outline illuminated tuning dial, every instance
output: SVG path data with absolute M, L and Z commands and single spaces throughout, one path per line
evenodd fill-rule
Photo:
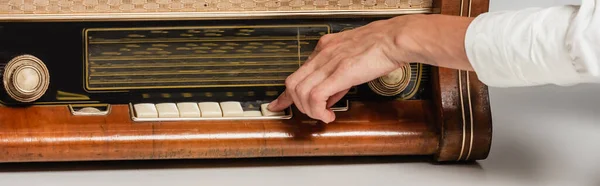
M 2 87 L 11 98 L 19 102 L 27 103 L 35 101 L 44 95 L 49 85 L 49 73 L 47 68 L 42 61 L 34 56 L 28 55 L 22 55 L 14 58 L 4 65 L 0 66 L 2 70 L 2 79 L 3 85 Z
M 368 85 L 371 89 L 371 90 L 380 95 L 385 96 L 396 96 L 402 92 L 408 87 L 410 80 L 411 69 L 409 65 L 406 65 L 384 76 L 378 78 L 369 82 Z

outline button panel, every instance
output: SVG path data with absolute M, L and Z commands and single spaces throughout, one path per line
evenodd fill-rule
M 290 119 L 292 116 L 291 108 L 280 112 L 272 112 L 267 109 L 268 102 L 262 101 L 248 102 L 226 101 L 224 102 L 193 102 L 171 103 L 131 103 L 130 106 L 133 115 L 132 118 L 135 121 L 183 121 L 206 120 L 257 120 L 280 119 Z

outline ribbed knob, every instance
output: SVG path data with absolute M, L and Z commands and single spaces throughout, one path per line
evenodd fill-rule
M 35 101 L 44 95 L 49 86 L 49 73 L 47 68 L 41 60 L 31 55 L 22 55 L 14 58 L 2 66 L 2 76 L 3 88 L 10 97 L 16 101 L 26 103 Z
M 368 86 L 376 93 L 383 96 L 395 96 L 399 94 L 404 91 L 407 87 L 410 81 L 411 70 L 410 65 L 406 65 L 384 76 L 378 78 L 369 82 Z

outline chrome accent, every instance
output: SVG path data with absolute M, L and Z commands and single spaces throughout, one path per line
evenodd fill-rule
M 84 105 L 78 105 L 74 106 L 70 104 L 69 103 L 68 107 L 72 115 L 79 116 L 105 116 L 109 114 L 111 110 L 111 106 L 108 104 L 107 103 L 104 110 L 102 110 L 96 108 L 92 105 L 88 105 L 82 104 Z M 78 108 L 80 109 L 75 109 Z
M 48 89 L 50 82 L 50 74 L 47 67 L 45 65 L 40 59 L 32 55 L 21 55 L 16 57 L 11 60 L 3 67 L 2 78 L 3 83 L 3 87 L 7 94 L 13 99 L 19 102 L 26 103 L 34 102 L 40 98 L 45 94 Z M 29 89 L 24 89 L 19 83 L 17 79 L 20 72 L 27 69 L 32 70 L 36 75 L 37 80 L 37 84 Z
M 349 109 L 349 100 L 346 100 L 345 102 L 345 106 L 337 107 L 332 107 L 331 110 L 335 112 L 339 112 L 348 111 Z

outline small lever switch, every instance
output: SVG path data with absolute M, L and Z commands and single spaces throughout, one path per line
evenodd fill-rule
M 71 110 L 72 115 L 79 116 L 101 116 L 108 115 L 110 112 L 110 105 L 108 104 L 77 104 L 73 105 L 68 105 L 70 112 Z

